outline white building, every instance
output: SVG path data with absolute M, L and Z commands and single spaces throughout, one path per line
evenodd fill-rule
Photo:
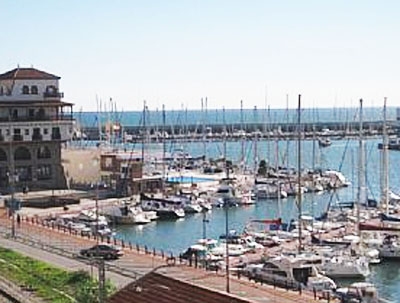
M 35 189 L 58 188 L 65 188 L 66 184 L 63 169 L 61 163 L 61 144 L 71 138 L 73 133 L 73 122 L 72 109 L 73 103 L 62 102 L 63 94 L 59 90 L 59 77 L 33 68 L 19 68 L 0 74 L 0 191 L 9 191 L 12 172 L 14 170 L 14 185 L 17 190 L 26 187 Z

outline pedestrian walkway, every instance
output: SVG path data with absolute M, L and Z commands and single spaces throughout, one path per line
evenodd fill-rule
M 124 250 L 125 254 L 121 259 L 114 261 L 106 262 L 107 276 L 112 272 L 119 272 L 122 277 L 130 276 L 131 281 L 157 268 L 157 272 L 173 278 L 188 282 L 199 286 L 208 288 L 223 292 L 226 291 L 227 278 L 224 272 L 214 272 L 199 268 L 190 267 L 184 264 L 181 264 L 177 258 L 170 258 L 166 255 L 162 256 L 156 255 L 152 252 L 148 252 L 124 245 Z M 71 234 L 67 231 L 64 231 L 43 226 L 35 222 L 22 220 L 19 227 L 16 230 L 16 234 L 19 240 L 34 243 L 41 243 L 43 248 L 50 247 L 57 247 L 59 253 L 69 255 L 70 258 L 76 257 L 81 248 L 88 247 L 96 243 L 99 239 L 87 238 Z M 256 283 L 245 278 L 240 279 L 236 276 L 229 276 L 229 287 L 230 293 L 253 302 L 262 303 L 268 302 L 285 303 L 304 303 L 327 302 L 327 300 L 316 300 L 311 292 L 286 290 L 268 285 Z M 0 216 L 0 226 L 4 230 L 10 228 L 11 224 L 9 219 L 5 216 Z M 171 266 L 166 266 L 166 260 L 169 260 Z M 117 244 L 121 245 L 121 241 Z

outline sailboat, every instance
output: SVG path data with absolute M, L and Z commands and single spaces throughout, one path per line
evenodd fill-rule
M 330 139 L 328 138 L 324 138 L 320 137 L 319 139 L 318 137 L 318 143 L 320 147 L 328 147 L 332 145 L 332 143 Z

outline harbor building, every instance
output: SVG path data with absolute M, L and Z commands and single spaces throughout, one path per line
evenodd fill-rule
M 60 77 L 34 68 L 22 68 L 18 67 L 0 75 L 0 192 L 9 192 L 12 187 L 16 190 L 27 189 L 59 189 L 66 188 L 66 180 L 61 162 L 61 147 L 63 142 L 70 140 L 73 133 L 73 104 L 62 101 L 64 95 L 59 89 L 59 83 Z
M 125 195 L 138 194 L 141 192 L 155 192 L 161 190 L 162 186 L 162 180 L 161 175 L 157 175 L 143 176 L 143 162 L 140 154 L 132 152 L 103 152 L 100 157 L 100 162 L 101 178 L 104 183 L 107 184 L 120 195 Z

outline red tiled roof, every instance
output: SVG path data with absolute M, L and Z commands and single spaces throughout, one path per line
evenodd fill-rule
M 61 78 L 58 76 L 44 72 L 34 68 L 16 68 L 12 70 L 2 74 L 0 74 L 0 80 L 14 80 L 12 79 L 19 80 L 50 80 L 55 79 L 57 80 Z
M 153 272 L 130 284 L 110 297 L 107 301 L 109 303 L 128 303 L 132 302 L 139 303 L 188 303 L 186 302 L 195 303 L 249 303 L 250 301 L 223 293 L 204 288 Z

